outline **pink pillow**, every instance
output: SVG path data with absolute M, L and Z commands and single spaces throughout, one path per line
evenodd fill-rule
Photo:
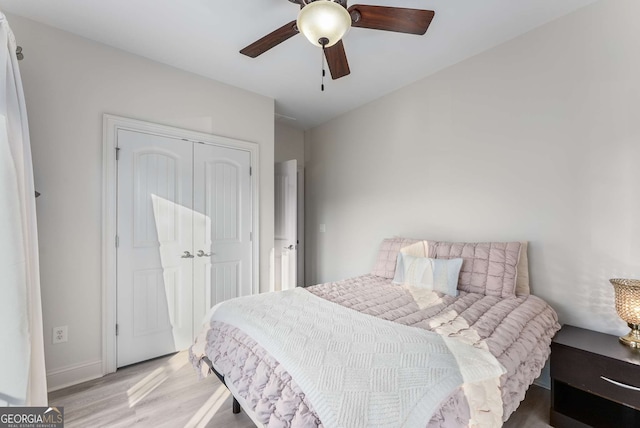
M 518 242 L 457 243 L 428 241 L 429 257 L 443 259 L 462 258 L 463 262 L 458 281 L 458 289 L 462 291 L 502 297 L 515 296 L 516 288 L 517 268 L 522 244 Z
M 394 277 L 397 259 L 398 254 L 402 248 L 419 242 L 421 240 L 415 239 L 397 238 L 388 238 L 384 240 L 380 246 L 376 260 L 373 268 L 370 274 L 390 279 Z

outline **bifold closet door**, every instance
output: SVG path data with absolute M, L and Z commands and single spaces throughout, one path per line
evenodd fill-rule
M 212 145 L 195 143 L 194 148 L 194 221 L 193 225 L 194 261 L 194 332 L 200 330 L 204 316 L 211 307 L 220 302 L 230 298 L 252 294 L 252 212 L 250 155 L 248 151 Z
M 117 277 L 117 367 L 123 366 L 180 350 L 189 346 L 193 339 L 193 242 L 193 144 L 177 139 L 130 131 L 118 130 L 119 159 L 118 164 L 118 230 Z
M 119 159 L 118 164 L 118 226 L 119 244 L 117 254 L 117 367 L 186 349 L 200 331 L 204 315 L 215 304 L 227 299 L 252 294 L 252 212 L 250 155 L 248 151 L 137 132 L 118 130 Z

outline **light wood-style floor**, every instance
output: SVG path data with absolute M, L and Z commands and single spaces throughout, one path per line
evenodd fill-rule
M 234 416 L 231 409 L 232 400 L 226 388 L 213 375 L 199 382 L 185 351 L 177 354 L 156 359 L 127 367 L 105 377 L 50 393 L 49 400 L 51 406 L 64 406 L 65 427 L 165 427 L 170 428 L 187 427 L 253 428 L 253 422 L 242 412 Z M 548 427 L 549 402 L 550 392 L 534 385 L 530 388 L 524 401 L 503 427 L 509 428 L 529 428 Z

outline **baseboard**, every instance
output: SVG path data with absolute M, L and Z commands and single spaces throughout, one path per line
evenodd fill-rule
M 103 376 L 102 360 L 98 360 L 96 361 L 76 364 L 60 368 L 55 370 L 47 371 L 47 376 L 48 392 L 54 391 L 81 383 L 86 381 L 95 379 Z
M 549 362 L 548 360 L 543 368 L 542 367 L 541 373 L 539 377 L 535 379 L 533 383 L 536 385 L 549 390 L 551 388 L 550 371 Z
M 533 384 L 537 386 L 541 387 L 545 389 L 550 390 L 550 380 L 548 379 L 543 379 L 537 378 L 539 379 L 534 380 Z

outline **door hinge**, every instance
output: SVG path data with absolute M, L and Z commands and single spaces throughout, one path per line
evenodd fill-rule
M 119 324 L 116 324 L 115 327 L 115 335 L 118 336 L 119 334 Z
M 120 148 L 118 147 L 115 148 L 116 152 L 116 160 L 120 160 L 119 159 Z
M 249 175 L 252 176 L 252 167 L 249 167 Z
M 115 237 L 115 247 L 118 248 L 119 246 L 119 237 L 117 234 Z

